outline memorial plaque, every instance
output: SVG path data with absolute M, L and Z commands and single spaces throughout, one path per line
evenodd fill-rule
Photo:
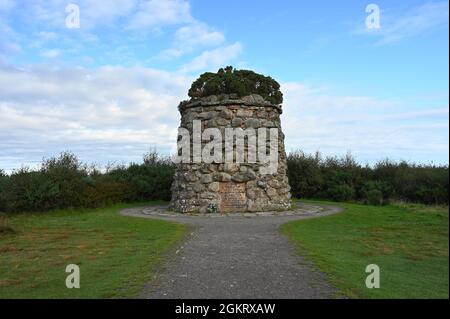
M 246 195 L 246 183 L 222 182 L 220 182 L 219 185 L 220 204 L 219 211 L 222 212 L 234 212 L 245 211 L 247 206 Z

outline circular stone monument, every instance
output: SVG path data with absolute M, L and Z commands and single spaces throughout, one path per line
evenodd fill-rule
M 285 210 L 290 207 L 290 189 L 286 173 L 287 167 L 283 135 L 280 120 L 282 96 L 277 81 L 246 70 L 238 71 L 227 68 L 216 73 L 205 73 L 193 85 L 189 93 L 191 100 L 180 102 L 181 123 L 179 129 L 176 171 L 172 187 L 171 209 L 183 213 L 204 213 L 257 212 Z M 212 86 L 214 94 L 210 94 L 211 88 L 210 82 L 219 79 L 220 87 Z M 239 89 L 239 83 L 246 85 L 246 89 L 242 89 L 237 93 L 232 92 Z M 265 88 L 259 89 L 262 84 Z

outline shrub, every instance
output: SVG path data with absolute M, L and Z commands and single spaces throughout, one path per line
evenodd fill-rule
M 173 165 L 163 160 L 159 160 L 155 163 L 151 164 L 132 164 L 126 168 L 118 168 L 109 172 L 109 176 L 115 180 L 126 184 L 130 189 L 130 191 L 126 197 L 126 201 L 162 200 L 170 200 L 171 196 L 170 189 L 175 171 Z
M 96 207 L 124 201 L 171 200 L 171 188 L 175 167 L 168 157 L 162 157 L 154 150 L 144 155 L 143 163 L 109 167 L 106 172 L 101 172 L 94 167 L 89 169 L 70 152 L 65 152 L 60 155 L 43 161 L 40 169 L 34 170 L 23 168 L 14 171 L 9 176 L 0 170 L 0 211 L 10 212 L 27 211 L 41 211 L 74 207 Z M 376 205 L 386 204 L 392 199 L 429 204 L 448 204 L 449 182 L 448 166 L 418 165 L 403 162 L 397 163 L 387 160 L 380 161 L 373 167 L 359 165 L 350 154 L 342 157 L 322 157 L 318 152 L 312 155 L 297 151 L 288 155 L 287 159 L 289 180 L 293 196 L 299 198 L 315 198 L 342 201 L 354 200 Z
M 7 183 L 8 177 L 4 172 L 4 171 L 0 169 L 0 212 L 5 211 L 6 209 L 6 204 L 4 196 L 5 188 Z
M 59 157 L 54 157 L 43 161 L 41 171 L 45 181 L 48 185 L 51 193 L 45 206 L 55 209 L 58 208 L 64 208 L 79 207 L 83 206 L 83 195 L 89 181 L 87 178 L 88 174 L 85 166 L 81 164 L 81 163 L 75 155 L 69 152 L 62 152 Z
M 392 199 L 428 204 L 448 204 L 449 182 L 449 171 L 448 166 L 420 165 L 411 164 L 403 161 L 398 163 L 388 160 L 379 161 L 372 167 L 358 164 L 350 154 L 340 157 L 328 157 L 324 158 L 318 153 L 311 155 L 306 154 L 300 151 L 295 151 L 288 155 L 287 160 L 289 182 L 291 186 L 293 196 L 299 198 L 315 198 L 337 200 L 354 200 L 377 204 L 386 204 Z
M 291 186 L 291 192 L 293 196 L 297 198 L 308 197 L 310 198 L 316 196 L 319 191 L 321 186 L 323 183 L 319 165 L 321 160 L 319 152 L 313 155 L 308 155 L 300 151 L 296 151 L 289 154 L 287 161 L 289 182 Z
M 3 193 L 4 200 L 6 204 L 6 210 L 15 212 L 18 211 L 26 211 L 39 210 L 40 208 L 47 209 L 51 207 L 44 207 L 43 203 L 47 201 L 46 198 L 53 190 L 49 184 L 45 181 L 41 172 L 31 171 L 27 168 L 22 168 L 13 172 L 5 186 L 5 189 Z
M 6 198 L 9 211 L 43 211 L 57 209 L 83 207 L 83 195 L 86 185 L 81 172 L 68 172 L 64 170 L 36 171 L 30 171 L 27 169 L 22 169 L 13 173 L 10 178 L 6 193 Z
M 3 187 L 2 197 L 7 211 L 42 211 L 54 209 L 74 207 L 81 207 L 83 203 L 83 192 L 86 186 L 85 180 L 87 173 L 73 153 L 65 152 L 58 157 L 51 158 L 43 161 L 40 170 L 31 170 L 27 168 L 22 168 L 13 172 Z
M 363 199 L 366 204 L 375 205 L 383 205 L 388 203 L 391 192 L 390 187 L 386 182 L 378 181 L 368 181 L 364 183 L 362 191 L 363 195 Z
M 42 211 L 57 209 L 84 207 L 97 207 L 124 201 L 169 200 L 171 196 L 170 189 L 174 173 L 173 165 L 168 157 L 160 157 L 156 151 L 152 151 L 144 155 L 144 163 L 125 166 L 111 167 L 103 174 L 94 167 L 88 171 L 87 167 L 79 161 L 75 155 L 69 152 L 63 152 L 58 157 L 43 160 L 40 170 L 31 170 L 26 167 L 12 172 L 11 176 L 6 176 L 1 170 L 0 175 L 0 210 L 13 212 Z
M 404 161 L 397 164 L 387 160 L 378 162 L 374 169 L 374 178 L 387 182 L 392 187 L 392 197 L 411 202 L 418 202 L 426 204 L 448 204 L 449 177 L 448 166 L 420 165 L 410 164 Z
M 365 203 L 371 205 L 383 205 L 383 196 L 381 191 L 377 189 L 370 189 L 372 190 L 368 190 L 366 194 L 366 198 Z
M 202 74 L 197 80 L 193 82 L 188 93 L 189 97 L 196 98 L 205 97 L 210 95 L 229 94 L 236 94 L 240 97 L 252 94 L 259 94 L 266 100 L 275 104 L 281 104 L 283 99 L 279 83 L 272 78 L 268 76 L 261 75 L 249 70 L 237 70 L 230 66 L 219 69 L 217 73 L 207 72 Z
M 125 201 L 130 196 L 131 190 L 128 184 L 121 182 L 115 181 L 110 178 L 102 176 L 100 176 L 87 186 L 84 192 L 84 206 L 89 207 L 99 207 L 111 204 Z
M 326 192 L 326 197 L 332 200 L 337 201 L 348 201 L 353 199 L 355 194 L 355 190 L 350 186 L 346 184 L 340 184 L 338 185 L 334 185 L 329 188 Z

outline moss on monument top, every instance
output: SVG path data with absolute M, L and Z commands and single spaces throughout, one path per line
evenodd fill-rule
M 203 73 L 197 80 L 193 82 L 189 90 L 188 95 L 193 99 L 205 97 L 212 95 L 231 94 L 235 94 L 239 97 L 247 96 L 253 94 L 258 94 L 265 100 L 275 104 L 281 104 L 283 100 L 283 96 L 281 91 L 279 83 L 269 76 L 265 76 L 254 72 L 250 70 L 239 70 L 235 69 L 231 66 L 219 69 L 217 73 L 207 72 Z

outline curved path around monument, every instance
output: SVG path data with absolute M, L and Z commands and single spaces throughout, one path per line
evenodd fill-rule
M 334 297 L 337 290 L 328 283 L 323 273 L 317 271 L 311 263 L 307 263 L 285 236 L 279 232 L 279 225 L 289 221 L 310 218 L 320 217 L 340 212 L 341 208 L 333 206 L 300 204 L 296 209 L 280 213 L 240 214 L 206 214 L 184 215 L 177 213 L 168 212 L 166 206 L 151 206 L 121 210 L 123 215 L 147 218 L 155 218 L 184 223 L 192 226 L 187 238 L 169 257 L 168 261 L 151 282 L 146 285 L 139 296 L 141 298 L 327 298 Z

